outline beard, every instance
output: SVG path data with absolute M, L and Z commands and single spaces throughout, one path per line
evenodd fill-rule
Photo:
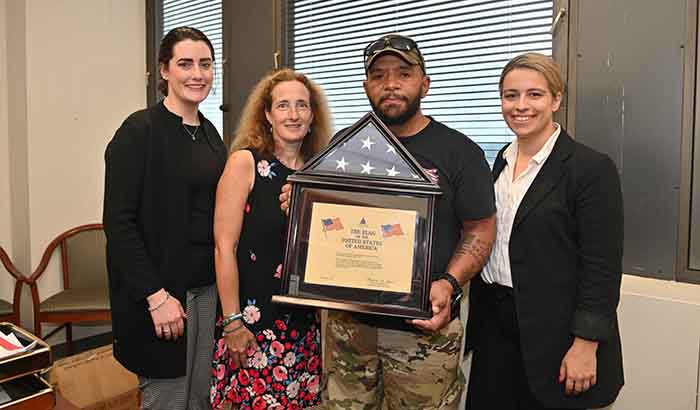
M 381 102 L 389 96 L 384 96 L 379 99 L 378 104 L 375 104 L 374 101 L 370 100 L 371 107 L 374 112 L 386 126 L 390 126 L 401 125 L 405 123 L 415 115 L 420 108 L 420 96 L 422 93 L 422 86 L 417 96 L 412 100 L 410 100 L 406 97 L 399 97 L 407 103 L 405 110 L 393 115 L 383 111 L 380 107 Z

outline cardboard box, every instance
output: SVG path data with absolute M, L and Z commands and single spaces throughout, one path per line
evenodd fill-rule
M 50 374 L 50 381 L 57 391 L 57 399 L 56 410 L 139 410 L 139 405 L 138 377 L 124 368 L 113 357 L 111 344 L 109 345 L 56 361 Z

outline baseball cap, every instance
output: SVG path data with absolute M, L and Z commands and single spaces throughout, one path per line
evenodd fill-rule
M 394 53 L 410 64 L 420 66 L 424 73 L 426 73 L 425 62 L 416 42 L 410 38 L 399 34 L 389 34 L 383 36 L 378 39 L 371 42 L 367 45 L 364 51 L 365 71 L 367 71 L 374 61 L 381 55 L 385 53 Z

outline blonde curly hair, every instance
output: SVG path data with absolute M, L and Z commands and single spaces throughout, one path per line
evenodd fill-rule
M 309 92 L 313 118 L 309 134 L 305 137 L 301 147 L 301 155 L 305 162 L 322 150 L 328 144 L 332 131 L 332 124 L 327 100 L 323 91 L 318 85 L 303 74 L 290 69 L 286 68 L 269 73 L 258 82 L 249 96 L 243 110 L 231 149 L 231 153 L 246 148 L 258 150 L 262 155 L 273 157 L 274 153 L 274 142 L 270 126 L 264 113 L 270 112 L 272 107 L 272 91 L 279 83 L 289 81 L 298 81 L 304 85 Z

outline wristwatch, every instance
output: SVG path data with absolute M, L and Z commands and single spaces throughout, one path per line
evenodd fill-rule
M 460 310 L 461 299 L 463 295 L 463 290 L 456 278 L 447 271 L 439 276 L 436 280 L 446 279 L 451 285 L 453 289 L 451 296 L 450 309 L 450 321 L 454 320 L 455 318 L 459 316 Z
M 447 272 L 441 274 L 436 280 L 446 279 L 451 285 L 453 289 L 452 296 L 453 300 L 457 298 L 462 295 L 463 291 L 461 286 L 457 280 L 454 276 Z

